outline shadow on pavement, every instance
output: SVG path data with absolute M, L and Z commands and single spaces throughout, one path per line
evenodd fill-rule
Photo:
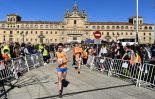
M 70 93 L 63 94 L 63 96 L 75 95 L 78 94 L 91 92 L 103 90 L 117 88 L 122 87 L 131 86 L 135 84 L 128 84 L 126 85 L 122 85 L 109 87 L 101 88 L 94 89 L 82 91 Z M 50 96 L 38 98 L 34 98 L 37 99 L 45 99 L 57 97 L 60 95 L 53 95 L 55 96 Z
M 7 85 L 6 84 L 4 85 L 9 87 L 4 93 L 0 94 L 0 99 L 1 99 L 2 96 L 7 95 L 7 93 L 14 89 L 15 88 L 20 88 L 28 86 L 33 85 L 39 84 L 39 82 L 43 83 L 47 83 L 51 81 L 42 81 L 48 78 L 50 76 L 46 76 L 40 79 L 36 78 L 35 76 L 32 76 L 30 77 L 26 80 L 18 80 L 13 84 L 9 83 L 11 84 Z M 18 83 L 18 84 L 17 85 L 17 83 Z

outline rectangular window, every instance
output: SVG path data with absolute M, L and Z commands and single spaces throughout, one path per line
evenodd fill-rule
M 76 20 L 74 20 L 74 24 L 76 24 Z
M 109 36 L 109 32 L 107 32 L 107 36 Z
M 9 41 L 13 41 L 13 38 L 9 38 Z
M 132 33 L 129 34 L 132 35 Z
M 13 35 L 9 35 L 9 37 L 13 37 Z
M 73 40 L 77 40 L 77 37 L 73 37 Z
M 10 34 L 12 34 L 12 31 L 10 31 Z

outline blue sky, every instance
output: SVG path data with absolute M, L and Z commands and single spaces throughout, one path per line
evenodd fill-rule
M 0 0 L 0 20 L 5 20 L 6 18 L 6 14 L 11 13 L 15 13 L 21 16 L 23 20 L 39 20 L 52 21 L 56 21 L 63 20 L 64 16 L 64 12 L 65 12 L 67 8 L 71 10 L 72 10 L 75 0 Z M 80 11 L 84 9 L 85 9 L 88 15 L 88 19 L 91 21 L 128 21 L 128 19 L 131 15 L 132 16 L 136 15 L 136 0 L 76 0 L 77 3 Z M 144 22 L 147 23 L 155 23 L 155 7 L 153 7 L 153 3 L 155 3 L 155 0 L 139 0 L 139 15 L 143 16 L 144 18 Z

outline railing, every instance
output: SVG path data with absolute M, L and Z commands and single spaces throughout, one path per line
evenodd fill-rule
M 96 70 L 101 72 L 105 72 L 109 75 L 108 76 L 116 75 L 114 76 L 119 76 L 121 78 L 126 78 L 132 80 L 130 81 L 134 81 L 135 85 L 140 87 L 141 85 L 154 86 L 155 86 L 155 65 L 149 64 L 145 64 L 147 63 L 142 64 L 137 62 L 132 63 L 128 60 L 114 59 L 106 57 L 98 57 L 90 56 L 88 58 L 87 65 L 87 67 L 88 65 L 91 70 Z
M 17 79 L 23 74 L 33 68 L 37 68 L 39 66 L 43 66 L 44 62 L 43 61 L 42 55 L 40 54 L 31 54 L 33 55 L 28 55 L 16 58 L 14 58 L 8 61 L 0 61 L 0 99 L 3 96 L 7 97 L 6 96 L 6 94 L 4 95 L 2 94 L 5 92 L 5 88 L 4 86 L 5 82 L 9 82 L 10 83 L 12 79 Z

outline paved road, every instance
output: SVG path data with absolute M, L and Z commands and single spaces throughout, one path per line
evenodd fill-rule
M 69 63 L 69 70 L 68 74 L 67 79 L 70 83 L 68 87 L 64 89 L 64 94 L 63 99 L 155 99 L 155 92 L 142 87 L 140 88 L 136 87 L 130 83 L 120 80 L 116 78 L 110 77 L 101 73 L 90 71 L 86 66 L 82 66 L 82 69 L 81 74 L 77 74 L 75 70 L 71 65 L 71 63 Z M 22 88 L 16 88 L 18 87 L 13 88 L 8 94 L 9 95 L 9 99 L 57 99 L 58 97 L 58 89 L 57 84 L 54 84 L 57 80 L 55 68 L 56 68 L 56 64 L 48 64 L 50 65 L 43 66 L 36 69 L 34 69 L 24 75 L 17 84 L 22 86 L 20 87 Z M 72 56 L 71 54 L 68 55 Z

